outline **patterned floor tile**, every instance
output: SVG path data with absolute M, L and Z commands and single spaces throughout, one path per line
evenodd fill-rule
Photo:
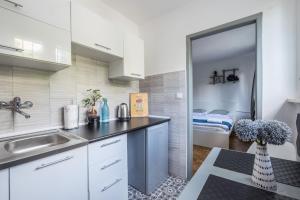
M 142 193 L 134 188 L 130 186 L 129 185 L 128 197 L 129 195 L 129 200 L 176 200 L 176 199 L 183 190 L 187 183 L 185 180 L 177 177 L 172 177 L 170 176 L 165 182 L 150 195 L 149 196 Z

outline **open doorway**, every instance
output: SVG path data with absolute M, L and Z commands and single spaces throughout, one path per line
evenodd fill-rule
M 215 147 L 231 149 L 242 151 L 247 149 L 249 145 L 238 140 L 233 132 L 234 123 L 240 119 L 252 119 L 261 118 L 261 19 L 261 15 L 256 15 L 243 19 L 208 30 L 188 36 L 187 39 L 187 69 L 188 91 L 188 175 L 189 179 L 200 166 L 212 148 Z

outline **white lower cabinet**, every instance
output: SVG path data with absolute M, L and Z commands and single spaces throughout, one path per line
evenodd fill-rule
M 0 170 L 0 199 L 3 200 L 9 200 L 9 170 L 7 169 L 3 170 Z
M 88 200 L 88 186 L 87 163 L 87 146 L 61 153 L 24 164 L 10 168 L 10 200 Z
M 122 200 L 128 200 L 128 178 L 127 155 L 127 135 L 123 135 L 116 137 L 112 138 L 95 143 L 89 145 L 89 194 L 90 200 L 107 200 L 111 199 Z

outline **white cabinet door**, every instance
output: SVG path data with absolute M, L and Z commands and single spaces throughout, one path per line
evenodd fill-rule
M 143 79 L 144 77 L 144 41 L 136 36 L 127 34 L 124 41 L 124 70 L 125 76 L 134 77 L 134 78 Z
M 128 34 L 126 34 L 124 38 L 124 56 L 123 60 L 117 60 L 113 62 L 110 63 L 109 72 L 109 78 L 112 79 L 129 80 L 144 79 L 144 41 L 138 37 L 134 35 Z
M 0 199 L 3 200 L 9 200 L 9 173 L 8 169 L 4 169 L 6 170 L 0 170 Z
M 103 18 L 97 14 L 77 3 L 72 2 L 71 6 L 72 38 L 72 42 L 94 50 L 95 51 L 102 52 L 106 54 L 113 55 L 122 58 L 123 56 L 123 36 L 121 32 L 116 29 L 113 25 Z
M 83 200 L 88 200 L 87 155 L 87 146 L 65 152 L 45 158 L 11 168 L 10 171 L 10 200 Z
M 32 18 L 21 15 L 6 9 L 0 7 L 0 23 L 2 26 L 0 34 L 0 54 L 11 56 L 14 56 L 32 59 L 47 62 L 67 65 L 71 65 L 71 45 L 70 32 L 32 19 Z M 4 61 L 3 58 L 0 62 Z
M 32 18 L 54 26 L 70 31 L 70 0 L 44 0 L 40 1 L 34 0 L 9 0 L 11 1 L 4 0 L 0 0 L 0 6 L 4 8 L 9 9 L 13 11 Z

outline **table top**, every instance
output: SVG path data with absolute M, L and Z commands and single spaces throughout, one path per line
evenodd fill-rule
M 214 166 L 214 164 L 220 153 L 221 149 L 219 148 L 213 148 L 208 156 L 201 166 L 197 171 L 181 194 L 178 200 L 197 200 L 203 188 L 207 181 L 209 176 L 217 176 L 237 183 L 255 187 L 251 181 L 251 175 L 240 173 L 233 171 Z M 300 199 L 300 188 L 280 183 L 277 183 L 277 188 L 278 188 L 276 192 L 277 194 L 285 196 L 296 199 Z

